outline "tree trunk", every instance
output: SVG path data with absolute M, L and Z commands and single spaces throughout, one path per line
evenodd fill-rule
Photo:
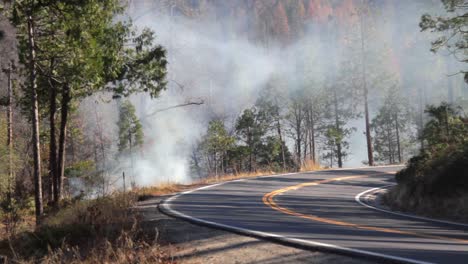
M 248 138 L 249 154 L 249 172 L 252 172 L 253 166 L 252 168 L 253 158 L 253 148 L 252 137 L 251 132 L 249 127 L 248 129 Z
M 309 142 L 310 146 L 310 153 L 315 166 L 316 163 L 315 138 L 315 121 L 313 116 L 313 112 L 314 111 L 310 110 L 310 117 L 309 115 L 310 123 L 310 134 L 309 132 L 310 140 Z
M 280 120 L 280 115 L 278 103 L 278 100 L 275 96 L 276 112 L 276 123 L 278 135 L 281 143 L 281 147 L 282 163 L 283 171 L 286 171 L 286 163 L 284 145 L 282 135 L 281 125 Z
M 399 124 L 398 115 L 395 115 L 395 126 L 396 134 L 397 148 L 399 164 L 403 163 L 402 162 L 402 157 L 401 146 L 400 139 Z
M 280 123 L 279 116 L 277 118 L 277 130 L 281 145 L 282 164 L 283 170 L 284 171 L 286 171 L 286 163 L 285 156 L 284 145 L 282 137 L 281 127 Z
M 303 160 L 304 164 L 306 163 L 307 155 L 307 149 L 308 141 L 307 143 L 308 137 L 308 132 L 310 132 L 306 129 L 304 129 L 303 140 Z
M 49 200 L 52 201 L 56 201 L 58 187 L 57 174 L 57 155 L 56 130 L 55 119 L 57 110 L 56 99 L 57 95 L 56 92 L 56 88 L 50 80 L 49 93 L 50 93 L 49 102 L 50 111 L 49 116 L 49 132 L 50 136 L 49 149 Z
M 370 130 L 369 115 L 368 105 L 367 94 L 367 88 L 365 91 L 365 114 L 366 136 L 367 144 L 368 158 L 369 166 L 374 166 L 373 151 L 372 143 L 372 139 Z
M 31 98 L 32 108 L 32 138 L 33 146 L 34 168 L 34 174 L 35 200 L 35 207 L 36 223 L 38 226 L 41 222 L 41 218 L 43 213 L 42 192 L 41 171 L 40 145 L 39 130 L 39 120 L 38 99 L 37 90 L 36 67 L 36 60 L 34 31 L 34 27 L 32 15 L 28 15 L 28 26 L 29 54 L 30 58 L 29 65 Z
M 368 158 L 368 162 L 369 166 L 373 166 L 374 164 L 373 153 L 372 140 L 370 130 L 369 110 L 368 107 L 368 93 L 366 77 L 366 64 L 365 53 L 364 36 L 363 25 L 364 27 L 363 18 L 363 14 L 360 14 L 360 29 L 361 41 L 362 63 L 362 75 L 364 98 L 365 118 L 366 136 L 367 146 Z
M 394 153 L 392 146 L 391 136 L 390 131 L 390 127 L 387 126 L 386 133 L 388 148 L 388 154 L 389 164 L 393 164 L 393 151 Z
M 301 123 L 300 110 L 298 109 L 296 109 L 296 134 L 297 132 L 296 139 L 296 146 L 297 164 L 297 170 L 299 171 L 301 167 L 301 145 L 302 141 L 301 127 Z
M 13 97 L 13 93 L 11 76 L 12 72 L 12 62 L 10 62 L 9 67 L 7 72 L 8 76 L 7 85 L 8 98 L 7 105 L 8 103 L 7 110 L 7 136 L 8 158 L 9 162 L 8 169 L 8 194 L 11 193 L 13 177 L 13 156 L 12 158 L 13 152 L 13 113 L 12 109 Z
M 339 120 L 338 105 L 338 101 L 335 87 L 334 89 L 334 103 L 335 121 L 335 128 L 337 131 L 338 132 L 341 130 Z M 342 168 L 343 166 L 342 155 L 342 147 L 341 140 L 337 139 L 336 142 L 337 152 L 338 164 L 339 168 Z
M 65 152 L 67 127 L 69 104 L 71 99 L 70 96 L 70 89 L 68 85 L 64 85 L 62 92 L 61 111 L 60 131 L 59 140 L 59 145 L 57 167 L 57 171 L 59 174 L 57 178 L 58 187 L 57 188 L 57 194 L 55 202 L 58 206 L 58 202 L 62 199 L 63 193 L 64 176 L 65 156 Z
M 424 114 L 423 97 L 423 93 L 422 88 L 420 88 L 418 89 L 419 95 L 419 136 L 421 152 L 425 147 L 423 135 L 424 125 Z

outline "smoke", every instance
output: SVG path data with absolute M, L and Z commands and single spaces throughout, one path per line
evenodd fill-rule
M 348 51 L 324 30 L 310 21 L 304 34 L 287 44 L 271 41 L 266 44 L 251 40 L 249 34 L 242 33 L 246 22 L 229 16 L 221 17 L 211 14 L 190 18 L 181 15 L 176 8 L 166 8 L 142 0 L 140 4 L 132 4 L 129 13 L 137 27 L 148 27 L 156 32 L 157 42 L 166 48 L 169 63 L 168 90 L 161 93 L 160 98 L 152 100 L 143 95 L 131 97 L 144 128 L 145 142 L 142 152 L 130 160 L 119 161 L 119 169 L 133 167 L 136 185 L 145 186 L 167 181 L 190 182 L 190 156 L 194 147 L 206 130 L 207 124 L 212 118 L 222 118 L 231 127 L 242 110 L 252 106 L 267 83 L 278 76 L 286 82 L 285 93 L 308 86 L 312 89 L 331 78 L 338 78 L 332 69 Z M 380 67 L 390 69 L 402 90 L 417 105 L 414 92 L 423 89 L 425 104 L 447 100 L 446 92 L 442 88 L 448 81 L 444 60 L 449 58 L 429 53 L 431 36 L 420 32 L 418 24 L 422 10 L 434 10 L 434 4 L 409 4 L 404 0 L 393 9 L 381 8 L 381 20 L 372 22 L 376 33 L 368 42 L 369 48 L 388 47 L 389 53 L 380 62 Z M 344 166 L 357 166 L 367 159 L 364 134 L 364 123 L 361 119 L 351 120 L 349 126 L 356 127 L 356 132 L 350 137 L 350 155 Z M 375 113 L 381 102 L 384 91 L 372 91 L 370 102 L 371 113 Z M 190 106 L 163 111 L 157 111 L 175 105 L 201 100 L 205 103 L 200 106 Z M 455 86 L 464 88 L 463 80 L 455 79 Z M 400 12 L 396 16 L 390 12 Z M 111 120 L 116 120 L 115 114 Z

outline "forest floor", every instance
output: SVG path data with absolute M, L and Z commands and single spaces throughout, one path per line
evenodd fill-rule
M 238 263 L 236 264 L 247 263 L 271 264 L 280 263 L 342 263 L 346 264 L 369 263 L 376 263 L 339 255 L 315 251 L 310 251 L 293 248 L 254 238 L 235 234 L 224 231 L 209 228 L 195 225 L 179 219 L 173 218 L 161 213 L 157 208 L 158 204 L 167 196 L 153 197 L 139 203 L 137 207 L 142 216 L 144 229 L 149 230 L 156 230 L 158 243 L 167 256 L 170 256 L 171 260 L 177 263 L 185 263 L 189 264 L 202 263 Z

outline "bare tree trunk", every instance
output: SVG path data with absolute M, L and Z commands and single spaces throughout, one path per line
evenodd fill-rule
M 297 165 L 297 170 L 299 171 L 301 167 L 301 148 L 302 138 L 302 134 L 301 127 L 302 129 L 301 121 L 302 123 L 300 109 L 295 109 L 296 113 L 295 119 L 296 123 L 296 129 L 295 127 L 296 133 L 296 145 Z
M 310 143 L 309 149 L 310 147 L 310 152 L 312 159 L 315 165 L 317 162 L 316 158 L 315 141 L 315 122 L 312 109 L 311 111 L 310 109 L 310 117 L 309 115 L 310 123 L 310 130 L 309 137 L 310 135 L 310 140 L 309 145 Z
M 368 160 L 369 166 L 373 166 L 374 164 L 373 153 L 372 140 L 371 136 L 369 115 L 368 102 L 368 93 L 366 75 L 366 68 L 365 51 L 364 38 L 364 34 L 363 25 L 364 27 L 363 18 L 363 14 L 360 14 L 360 29 L 361 41 L 362 63 L 362 75 L 364 98 L 365 118 L 366 136 L 368 156 Z
M 308 141 L 307 143 L 308 139 L 308 131 L 309 133 L 308 129 L 304 129 L 303 140 L 303 160 L 304 164 L 305 164 L 307 157 L 307 149 Z
M 283 171 L 286 171 L 286 166 L 285 153 L 283 140 L 282 136 L 280 120 L 279 119 L 279 115 L 277 118 L 277 130 L 281 145 L 282 163 Z
M 11 76 L 13 68 L 12 66 L 12 62 L 10 62 L 9 67 L 7 71 L 8 77 L 7 84 L 8 100 L 7 105 L 8 103 L 7 110 L 7 143 L 9 159 L 8 174 L 8 194 L 11 193 L 13 177 L 13 156 L 12 158 L 13 152 L 13 113 L 12 109 L 13 99 L 13 93 Z
M 56 201 L 58 187 L 57 183 L 57 150 L 56 133 L 56 129 L 55 120 L 57 108 L 56 101 L 56 88 L 50 80 L 49 91 L 50 95 L 49 100 L 49 132 L 50 136 L 49 149 L 49 187 L 48 185 L 50 195 L 49 196 L 49 201 Z
M 30 60 L 29 63 L 30 79 L 30 83 L 32 110 L 32 127 L 33 133 L 32 137 L 33 145 L 34 167 L 34 176 L 35 198 L 35 207 L 36 223 L 38 226 L 41 222 L 41 218 L 43 213 L 42 192 L 41 171 L 40 145 L 39 130 L 39 119 L 38 100 L 37 89 L 36 66 L 36 59 L 34 31 L 34 27 L 32 15 L 28 15 L 28 32 Z
M 367 89 L 365 89 L 365 97 L 364 95 L 365 103 L 365 112 L 366 132 L 367 148 L 368 154 L 368 158 L 369 166 L 374 166 L 373 151 L 372 140 L 370 128 L 369 113 L 368 106 L 367 93 Z
M 423 93 L 422 88 L 420 88 L 418 89 L 419 95 L 419 136 L 421 152 L 425 147 L 423 135 L 424 125 L 424 114 L 423 97 Z
M 338 105 L 338 101 L 336 92 L 336 88 L 334 88 L 334 103 L 335 121 L 335 128 L 337 131 L 338 132 L 341 130 L 339 120 Z M 341 140 L 337 140 L 336 142 L 337 152 L 338 164 L 339 168 L 342 168 L 343 166 L 342 155 L 342 145 Z
M 386 134 L 387 139 L 388 149 L 388 154 L 389 164 L 393 164 L 393 151 L 391 139 L 390 131 L 389 127 L 387 127 L 386 132 L 387 136 Z
M 58 187 L 57 190 L 57 194 L 55 202 L 58 206 L 58 202 L 62 199 L 63 193 L 64 172 L 65 160 L 65 152 L 67 128 L 68 114 L 70 99 L 71 101 L 70 94 L 70 88 L 66 84 L 62 91 L 61 114 L 59 144 L 57 168 L 57 171 L 59 174 L 57 178 Z
M 398 160 L 401 165 L 402 162 L 402 157 L 401 146 L 400 139 L 399 124 L 398 115 L 395 115 L 395 122 L 396 138 L 397 144 Z
M 249 127 L 248 135 L 248 139 L 249 153 L 249 172 L 252 172 L 253 170 L 253 165 L 252 167 L 253 159 L 253 148 L 252 137 L 251 132 Z
M 284 145 L 282 135 L 281 125 L 280 120 L 280 116 L 278 102 L 278 100 L 275 96 L 276 112 L 276 123 L 278 135 L 281 143 L 281 147 L 282 163 L 283 171 L 286 171 L 286 163 Z
M 97 131 L 96 131 L 98 134 L 99 146 L 98 146 L 101 152 L 102 162 L 102 174 L 101 172 L 102 180 L 102 193 L 104 197 L 106 193 L 106 175 L 107 177 L 106 170 L 107 169 L 106 162 L 106 156 L 104 143 L 103 132 L 101 121 L 101 118 L 95 108 L 94 114 L 95 112 Z M 97 164 L 98 160 L 97 158 L 96 163 Z

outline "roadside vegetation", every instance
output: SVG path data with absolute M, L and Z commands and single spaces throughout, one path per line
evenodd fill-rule
M 396 174 L 397 186 L 384 196 L 386 203 L 395 209 L 442 218 L 446 218 L 468 222 L 468 117 L 450 105 L 445 103 L 440 106 L 429 106 L 426 111 L 430 119 L 425 126 L 422 137 L 424 146 L 420 154 L 410 159 L 406 168 Z
M 463 106 L 466 102 L 460 105 L 444 103 L 437 106 L 431 105 L 426 107 L 427 122 L 421 124 L 422 129 L 419 135 L 420 147 L 420 153 L 409 160 L 405 169 L 396 174 L 397 185 L 384 196 L 384 202 L 394 209 L 439 218 L 468 222 L 468 118 L 466 110 Z M 435 17 L 428 14 L 422 16 L 420 26 L 423 31 L 429 31 L 437 33 L 439 37 L 432 42 L 432 52 L 448 51 L 463 63 L 467 63 L 467 33 L 460 29 L 467 26 L 466 13 L 466 5 L 464 1 L 452 0 L 441 0 L 449 16 L 439 16 Z M 465 77 L 465 82 L 468 82 L 468 72 L 460 71 Z

